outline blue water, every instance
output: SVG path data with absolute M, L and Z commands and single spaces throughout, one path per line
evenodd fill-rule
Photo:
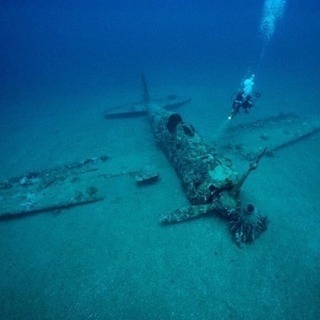
M 320 3 L 316 0 L 287 0 L 282 17 L 277 20 L 272 34 L 266 42 L 260 29 L 264 0 L 197 1 L 193 0 L 87 1 L 12 1 L 0 1 L 0 150 L 1 180 L 102 154 L 111 155 L 116 172 L 144 164 L 156 164 L 163 169 L 160 190 L 155 186 L 137 191 L 131 180 L 107 182 L 110 199 L 92 209 L 83 208 L 53 217 L 45 214 L 1 223 L 0 248 L 0 319 L 316 319 L 320 316 L 319 273 L 320 242 L 318 233 L 320 220 L 315 216 L 319 205 L 317 190 L 319 183 L 319 136 L 282 154 L 277 160 L 271 159 L 252 181 L 255 190 L 248 191 L 256 199 L 260 198 L 274 221 L 267 236 L 243 252 L 233 246 L 222 223 L 215 221 L 199 221 L 165 230 L 156 223 L 160 213 L 187 204 L 174 172 L 166 171 L 171 166 L 156 148 L 146 119 L 129 119 L 108 123 L 103 118 L 103 112 L 110 107 L 141 99 L 140 74 L 145 73 L 153 97 L 174 93 L 192 96 L 192 103 L 181 111 L 205 137 L 214 136 L 214 128 L 221 127 L 230 111 L 232 94 L 237 91 L 246 77 L 255 74 L 255 89 L 263 94 L 249 115 L 240 115 L 243 121 L 289 112 L 319 116 L 320 83 Z M 290 218 L 293 211 L 298 217 Z
M 46 91 L 51 95 L 68 94 L 77 94 L 83 90 L 96 92 L 104 89 L 112 79 L 112 85 L 123 85 L 124 81 L 134 79 L 141 70 L 153 77 L 172 72 L 181 75 L 180 80 L 191 74 L 198 79 L 205 70 L 219 78 L 222 72 L 235 74 L 240 80 L 249 69 L 255 72 L 262 47 L 262 39 L 259 27 L 264 1 L 226 1 L 218 4 L 211 1 L 202 1 L 199 5 L 194 1 L 177 2 L 171 1 L 141 1 L 137 4 L 120 1 L 97 1 L 94 5 L 89 2 L 77 3 L 70 1 L 59 1 L 55 3 L 35 1 L 28 2 L 4 1 L 1 5 L 1 59 L 2 89 L 1 96 L 9 100 L 18 95 L 30 97 Z M 270 42 L 257 81 L 264 81 L 271 76 L 276 80 L 280 76 L 296 77 L 297 87 L 314 90 L 319 70 L 318 58 L 319 52 L 319 25 L 317 19 L 319 7 L 316 1 L 308 1 L 302 4 L 298 1 L 288 1 L 284 16 L 276 25 L 276 29 Z M 239 84 L 230 82 L 225 86 L 230 86 L 230 91 Z

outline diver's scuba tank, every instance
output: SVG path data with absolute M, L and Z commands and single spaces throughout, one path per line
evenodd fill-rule
M 249 101 L 249 99 L 252 103 L 252 99 L 254 82 L 255 75 L 253 74 L 248 78 L 243 81 L 241 85 L 242 87 L 236 95 L 232 103 L 232 109 L 228 117 L 228 121 L 232 119 L 239 113 L 241 108 L 244 108 L 244 104 L 246 100 Z

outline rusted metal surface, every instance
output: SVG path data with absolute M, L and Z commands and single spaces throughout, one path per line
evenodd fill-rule
M 250 214 L 242 207 L 240 191 L 242 185 L 252 171 L 257 168 L 261 157 L 265 154 L 266 149 L 250 164 L 248 169 L 241 177 L 235 170 L 230 160 L 218 154 L 216 150 L 205 142 L 198 134 L 193 127 L 193 126 L 184 122 L 180 114 L 166 111 L 153 105 L 149 107 L 150 119 L 156 140 L 175 169 L 181 180 L 188 198 L 192 205 L 187 207 L 178 208 L 161 217 L 160 222 L 165 224 L 185 221 L 201 215 L 213 213 L 223 217 L 230 221 L 230 229 L 236 242 L 240 245 L 247 242 L 251 242 L 267 229 L 268 219 L 251 210 Z

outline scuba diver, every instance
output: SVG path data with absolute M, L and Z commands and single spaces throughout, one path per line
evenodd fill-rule
M 249 113 L 249 111 L 254 105 L 255 99 L 256 99 L 260 98 L 261 94 L 257 92 L 253 93 L 254 78 L 254 74 L 249 78 L 245 79 L 242 84 L 242 89 L 238 92 L 236 94 L 234 99 L 233 99 L 231 112 L 228 117 L 229 120 L 233 119 L 241 110 L 242 109 L 244 113 Z

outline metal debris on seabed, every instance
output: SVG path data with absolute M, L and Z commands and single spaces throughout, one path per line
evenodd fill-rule
M 135 176 L 135 179 L 138 185 L 145 185 L 155 183 L 159 178 L 159 173 L 153 168 L 146 167 L 138 172 Z

